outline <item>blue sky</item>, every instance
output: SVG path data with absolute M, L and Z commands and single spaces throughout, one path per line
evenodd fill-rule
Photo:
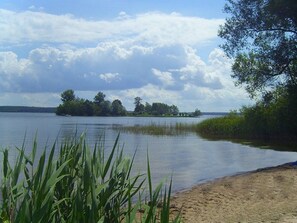
M 226 57 L 218 45 L 222 42 L 217 35 L 219 26 L 223 24 L 226 16 L 222 11 L 225 1 L 221 0 L 172 1 L 143 1 L 131 0 L 123 1 L 101 0 L 87 0 L 81 1 L 63 0 L 39 1 L 20 0 L 16 1 L 2 0 L 0 6 L 0 105 L 57 106 L 60 102 L 60 93 L 67 89 L 73 89 L 78 97 L 92 99 L 98 91 L 103 91 L 109 100 L 120 99 L 129 111 L 134 109 L 134 98 L 138 96 L 142 98 L 144 102 L 160 102 L 177 105 L 181 111 L 193 111 L 197 108 L 203 111 L 229 111 L 251 103 L 244 89 L 235 87 L 230 75 L 232 61 Z

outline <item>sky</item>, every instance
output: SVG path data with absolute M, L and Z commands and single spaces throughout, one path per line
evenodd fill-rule
M 57 106 L 61 103 L 60 93 L 68 89 L 73 89 L 77 97 L 92 100 L 99 91 L 103 92 L 108 100 L 120 99 L 127 110 L 134 110 L 134 97 L 141 97 L 143 103 L 149 103 L 158 102 L 177 105 L 180 111 L 190 112 L 196 109 L 206 112 L 227 112 L 231 110 L 239 109 L 244 105 L 252 104 L 244 88 L 234 86 L 234 81 L 231 77 L 231 70 L 232 60 L 227 58 L 219 46 L 223 41 L 217 35 L 219 26 L 223 25 L 227 15 L 223 13 L 224 0 L 165 0 L 161 1 L 153 0 L 49 0 L 0 0 L 0 106 L 9 105 L 36 106 L 48 107 Z

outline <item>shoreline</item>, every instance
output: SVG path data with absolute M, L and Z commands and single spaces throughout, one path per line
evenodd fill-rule
M 281 222 L 290 223 L 297 222 L 297 161 L 276 166 L 259 169 L 247 172 L 239 173 L 234 175 L 212 180 L 195 186 L 189 189 L 177 192 L 172 196 L 171 207 L 172 213 L 177 213 L 180 209 L 183 221 L 187 223 L 202 222 Z

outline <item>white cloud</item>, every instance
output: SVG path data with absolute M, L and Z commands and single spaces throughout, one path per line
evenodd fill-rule
M 170 86 L 174 84 L 174 80 L 171 73 L 169 72 L 163 72 L 157 69 L 153 68 L 152 69 L 152 73 L 161 81 L 164 86 Z
M 204 44 L 215 38 L 216 38 L 218 26 L 225 21 L 221 19 L 206 19 L 194 17 L 187 17 L 176 13 L 168 14 L 157 12 L 150 12 L 133 16 L 129 16 L 123 12 L 120 13 L 120 17 L 114 20 L 107 21 L 101 20 L 95 21 L 77 18 L 72 15 L 55 15 L 42 12 L 35 12 L 31 11 L 17 12 L 0 9 L 0 27 L 1 31 L 0 40 L 0 44 L 5 44 L 28 43 L 36 41 L 40 42 L 65 43 L 98 42 L 109 40 L 118 41 L 139 42 L 159 46 L 175 44 Z
M 19 76 L 23 74 L 24 70 L 30 65 L 30 61 L 27 59 L 19 59 L 17 55 L 13 52 L 10 51 L 6 52 L 0 52 L 0 74 L 6 75 L 15 74 Z
M 141 97 L 143 100 L 143 102 L 153 103 L 154 102 L 160 102 L 170 104 L 168 105 L 175 104 L 179 104 L 180 100 L 181 100 L 180 93 L 176 91 L 166 90 L 156 85 L 150 84 L 148 84 L 140 88 L 133 88 L 125 90 L 120 91 L 117 95 L 121 96 L 127 105 L 127 109 L 133 110 L 134 108 L 134 98 L 137 97 Z
M 119 75 L 119 73 L 103 73 L 105 74 L 100 74 L 99 76 L 100 78 L 108 83 L 110 83 L 115 80 L 120 80 Z
M 38 11 L 43 11 L 44 9 L 45 8 L 41 6 L 39 7 L 34 6 L 36 5 L 32 5 L 27 8 L 31 11 L 40 10 Z
M 101 44 L 93 48 L 76 48 L 64 46 L 60 48 L 48 47 L 39 48 L 32 50 L 27 58 L 20 59 L 14 52 L 0 52 L 0 77 L 1 92 L 24 92 L 25 94 L 47 92 L 61 92 L 66 89 L 71 88 L 77 91 L 106 91 L 119 96 L 127 95 L 124 103 L 130 103 L 130 107 L 133 106 L 133 98 L 139 96 L 151 102 L 157 101 L 180 106 L 184 110 L 189 110 L 193 107 L 203 107 L 218 106 L 218 110 L 223 111 L 233 109 L 236 103 L 242 105 L 241 101 L 248 98 L 244 90 L 235 88 L 231 76 L 231 61 L 227 59 L 221 50 L 215 48 L 209 55 L 208 60 L 202 60 L 198 55 L 197 51 L 189 46 L 183 47 L 183 50 L 179 50 L 180 46 L 149 48 L 135 46 L 131 49 L 127 45 Z M 122 57 L 118 55 L 118 48 L 131 51 L 129 57 Z M 220 106 L 221 101 L 226 103 Z

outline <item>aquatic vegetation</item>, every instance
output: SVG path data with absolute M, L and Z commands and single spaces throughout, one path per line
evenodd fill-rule
M 242 137 L 247 134 L 244 127 L 244 117 L 240 115 L 231 114 L 223 117 L 218 117 L 204 120 L 203 122 L 199 123 L 196 127 L 196 131 L 201 135 L 207 137 L 231 138 Z
M 196 124 L 178 123 L 166 125 L 167 124 L 160 124 L 152 123 L 148 125 L 144 125 L 124 126 L 115 126 L 113 127 L 114 129 L 135 134 L 145 134 L 159 136 L 167 136 L 184 135 L 190 132 L 195 132 L 196 130 Z
M 242 108 L 239 114 L 230 112 L 227 116 L 210 119 L 205 120 L 197 125 L 197 132 L 204 137 L 209 138 L 232 139 L 238 139 L 259 140 L 274 144 L 280 144 L 284 146 L 292 146 L 296 148 L 297 141 L 296 128 L 296 115 L 289 105 L 288 101 L 284 98 L 280 98 L 274 102 L 270 102 L 270 104 L 265 104 L 264 102 L 260 102 L 253 106 Z
M 27 155 L 24 146 L 17 149 L 18 155 L 14 162 L 10 161 L 8 148 L 2 151 L 3 159 L 1 164 L 0 193 L 0 222 L 107 222 L 180 222 L 179 215 L 172 217 L 170 211 L 171 181 L 168 188 L 161 183 L 153 188 L 150 170 L 149 158 L 147 158 L 147 175 L 140 174 L 132 175 L 133 162 L 135 154 L 132 158 L 124 157 L 123 148 L 119 148 L 118 143 L 119 135 L 116 139 L 113 147 L 108 156 L 103 147 L 104 143 L 99 143 L 91 149 L 86 143 L 84 135 L 78 139 L 74 139 L 64 143 L 60 146 L 58 151 L 57 144 L 54 144 L 48 154 L 45 148 L 40 157 L 36 157 L 37 143 L 35 139 L 31 155 Z M 148 198 L 143 197 L 148 190 Z

